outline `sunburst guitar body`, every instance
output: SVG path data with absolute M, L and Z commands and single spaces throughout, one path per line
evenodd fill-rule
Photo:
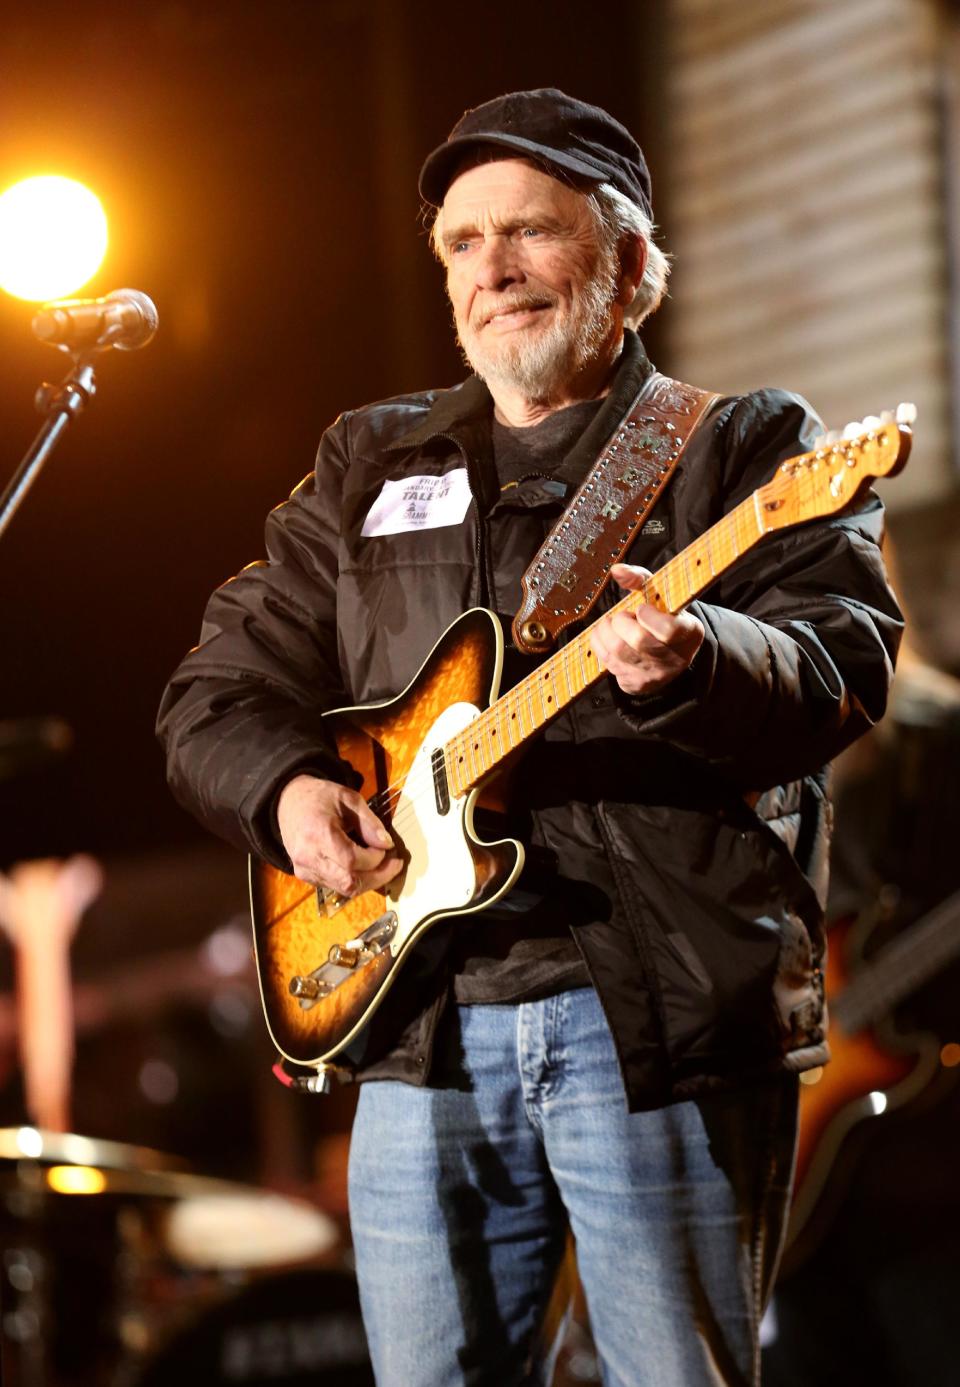
M 485 609 L 473 609 L 457 620 L 444 634 L 407 690 L 385 704 L 338 710 L 325 719 L 339 754 L 363 779 L 359 790 L 389 829 L 405 862 L 400 875 L 383 891 L 369 891 L 348 901 L 318 890 L 265 864 L 251 864 L 251 889 L 257 962 L 268 1029 L 280 1053 L 298 1064 L 316 1067 L 350 1044 L 387 992 L 399 967 L 424 931 L 441 919 L 482 910 L 510 889 L 522 869 L 524 848 L 512 839 L 482 844 L 474 834 L 473 815 L 478 789 L 454 798 L 436 753 L 453 738 L 466 732 L 498 694 L 504 641 L 497 617 Z

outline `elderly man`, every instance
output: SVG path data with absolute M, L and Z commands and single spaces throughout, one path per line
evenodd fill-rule
M 794 1139 L 797 1071 L 824 1062 L 821 929 L 827 817 L 823 765 L 881 715 L 900 623 L 879 556 L 881 513 L 875 497 L 854 514 L 781 533 L 735 563 L 678 616 L 648 606 L 612 613 L 620 589 L 604 588 L 591 644 L 606 673 L 534 742 L 506 790 L 507 830 L 528 846 L 528 875 L 492 908 L 435 931 L 379 1010 L 352 1062 L 361 1090 L 350 1156 L 351 1219 L 364 1314 L 378 1381 L 396 1387 L 545 1381 L 535 1345 L 569 1226 L 606 1382 L 627 1387 L 756 1382 L 758 1325 L 783 1230 Z M 656 379 L 634 329 L 663 296 L 668 262 L 652 241 L 649 173 L 634 139 L 609 114 L 551 89 L 510 94 L 468 112 L 422 167 L 421 192 L 438 209 L 432 233 L 471 377 L 455 388 L 403 396 L 343 415 L 324 436 L 314 472 L 267 521 L 268 562 L 248 568 L 211 598 L 200 644 L 177 671 L 160 714 L 173 789 L 209 826 L 285 871 L 349 897 L 384 887 L 403 869 L 403 847 L 365 800 L 319 719 L 321 710 L 388 699 L 406 687 L 439 634 L 465 609 L 481 603 L 509 620 L 521 603 L 520 577 L 598 455 Z M 711 397 L 664 494 L 612 577 L 625 589 L 690 543 L 815 438 L 820 423 L 799 397 L 765 389 L 740 398 Z M 508 684 L 534 666 L 515 648 L 505 658 Z

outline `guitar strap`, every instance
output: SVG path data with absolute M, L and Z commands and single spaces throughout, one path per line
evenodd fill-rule
M 556 644 L 560 632 L 569 624 L 586 618 L 607 582 L 611 565 L 621 560 L 661 496 L 689 442 L 710 407 L 720 396 L 654 372 L 646 381 L 625 419 L 621 422 L 522 577 L 522 603 L 511 625 L 517 649 L 529 654 L 543 654 Z

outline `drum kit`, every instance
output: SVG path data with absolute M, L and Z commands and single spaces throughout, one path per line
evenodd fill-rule
M 0 1127 L 0 1379 L 4 1387 L 208 1387 L 242 1383 L 244 1387 L 366 1387 L 374 1382 L 342 1223 L 308 1200 L 197 1173 L 184 1161 L 149 1148 L 70 1133 L 74 1039 L 84 1023 L 86 993 L 71 982 L 69 952 L 80 918 L 101 889 L 102 871 L 90 858 L 22 863 L 0 877 L 0 924 L 9 936 L 16 966 L 16 999 L 0 995 L 0 1079 L 17 1063 L 29 1125 Z M 42 737 L 26 738 L 22 724 L 0 723 L 0 780 L 21 772 L 24 763 L 57 751 Z M 106 992 L 140 996 L 134 971 L 112 981 Z M 95 998 L 97 1015 L 111 1014 L 100 988 Z
M 328 1384 L 332 1387 L 364 1387 L 373 1383 L 355 1284 L 336 1223 L 309 1202 L 189 1172 L 161 1153 L 108 1141 L 26 1127 L 0 1129 L 0 1181 L 2 1362 L 4 1387 L 144 1387 L 246 1385 Z

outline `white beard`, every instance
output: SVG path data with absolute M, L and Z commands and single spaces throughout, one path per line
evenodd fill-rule
M 605 254 L 598 263 L 595 273 L 581 291 L 569 316 L 555 320 L 547 328 L 531 332 L 521 330 L 501 340 L 481 345 L 478 332 L 468 325 L 458 328 L 458 340 L 468 364 L 487 384 L 516 391 L 529 401 L 547 401 L 558 393 L 599 355 L 610 335 L 612 307 L 617 296 L 617 263 L 614 254 Z M 542 303 L 542 296 L 522 292 L 505 296 L 504 307 Z

